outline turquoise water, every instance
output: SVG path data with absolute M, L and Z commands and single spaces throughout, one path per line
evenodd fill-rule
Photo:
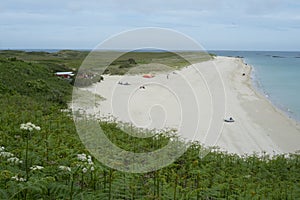
M 289 116 L 300 122 L 300 52 L 282 52 L 270 51 L 272 52 L 264 51 L 211 51 L 211 52 L 221 56 L 238 56 L 243 57 L 244 61 L 254 67 L 253 68 L 252 76 L 255 87 L 262 93 L 277 107 L 283 111 Z

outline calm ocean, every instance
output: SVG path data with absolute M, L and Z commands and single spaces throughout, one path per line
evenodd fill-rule
M 255 87 L 262 93 L 278 108 L 285 112 L 289 116 L 300 122 L 300 52 L 288 52 L 266 51 L 209 51 L 220 56 L 238 56 L 243 57 L 244 61 L 252 66 L 253 66 L 252 78 Z

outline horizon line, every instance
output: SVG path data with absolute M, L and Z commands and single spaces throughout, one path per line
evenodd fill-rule
M 65 50 L 84 51 L 91 51 L 95 49 L 85 48 L 0 48 L 1 52 L 3 50 L 8 50 L 15 51 L 13 50 L 30 51 L 36 51 L 55 50 L 60 51 Z M 234 51 L 243 52 L 286 52 L 300 52 L 300 50 L 254 50 L 256 49 L 251 50 L 237 49 L 210 49 L 206 50 L 201 50 L 204 51 L 208 52 L 217 51 L 225 51 L 236 52 Z M 148 52 L 153 52 L 158 51 L 156 52 L 163 51 L 165 50 L 161 50 L 152 48 L 147 48 L 144 50 L 138 50 L 136 51 L 146 52 L 149 50 Z M 189 52 L 194 51 L 198 51 L 200 50 L 183 49 L 185 50 L 174 49 L 170 51 L 174 51 Z M 129 51 L 131 50 L 125 49 L 105 49 L 102 51 Z

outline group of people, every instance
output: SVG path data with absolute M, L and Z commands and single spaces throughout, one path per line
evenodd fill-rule
M 127 82 L 124 83 L 119 81 L 118 84 L 123 85 L 131 85 Z
M 124 82 L 119 81 L 118 84 L 121 85 L 131 85 L 127 82 L 123 83 Z M 147 88 L 143 85 L 142 85 L 138 88 L 141 89 L 145 89 Z
M 168 80 L 170 75 L 171 74 L 167 74 L 166 78 L 167 77 Z M 176 74 L 177 74 L 175 71 L 171 73 Z

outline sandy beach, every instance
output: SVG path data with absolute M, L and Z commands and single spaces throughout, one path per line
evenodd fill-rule
M 197 140 L 208 146 L 219 146 L 222 150 L 239 154 L 251 154 L 255 152 L 260 153 L 264 151 L 270 154 L 293 152 L 300 149 L 300 126 L 294 120 L 290 119 L 282 112 L 276 108 L 262 95 L 253 89 L 251 78 L 251 67 L 238 58 L 222 57 L 216 57 L 215 59 L 190 66 L 177 71 L 154 74 L 154 78 L 145 78 L 141 75 L 115 76 L 104 76 L 104 81 L 84 89 L 100 95 L 106 99 L 97 101 L 97 105 L 92 108 L 84 108 L 88 113 L 92 113 L 103 119 L 113 115 L 119 121 L 134 123 L 136 127 L 154 129 L 175 128 L 179 135 L 186 140 Z M 231 116 L 235 121 L 230 123 L 223 122 Z M 212 72 L 213 67 L 219 74 Z

